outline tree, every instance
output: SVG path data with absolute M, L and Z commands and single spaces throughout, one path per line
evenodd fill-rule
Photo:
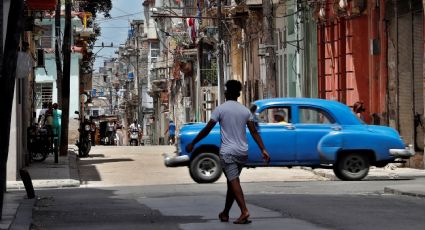
M 104 17 L 110 17 L 110 15 L 109 13 L 112 8 L 112 4 L 111 0 L 89 0 L 91 1 L 87 1 L 84 6 L 84 10 L 91 13 L 94 17 L 98 14 L 96 13 L 103 13 L 104 15 Z
M 0 98 L 0 144 L 0 219 L 2 215 L 4 193 L 6 189 L 6 177 L 8 153 L 9 148 L 11 115 L 14 94 L 16 71 L 18 50 L 21 34 L 22 36 L 24 25 L 24 19 L 23 15 L 24 9 L 24 0 L 15 0 L 10 2 L 10 10 L 8 16 L 7 30 L 1 69 L 0 82 L 0 92 L 2 92 L 2 96 Z

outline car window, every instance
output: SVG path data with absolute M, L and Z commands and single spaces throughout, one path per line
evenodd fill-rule
M 335 123 L 335 120 L 325 111 L 321 109 L 312 107 L 300 107 L 299 110 L 299 123 L 304 124 L 330 124 Z
M 258 119 L 260 123 L 279 124 L 284 124 L 291 123 L 291 118 L 290 107 L 271 107 L 273 108 L 268 108 L 264 110 L 258 115 Z

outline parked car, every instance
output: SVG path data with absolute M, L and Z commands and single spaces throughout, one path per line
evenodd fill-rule
M 336 176 L 342 180 L 360 180 L 367 176 L 370 166 L 382 167 L 392 162 L 399 162 L 414 155 L 413 145 L 406 145 L 396 130 L 385 126 L 367 125 L 356 116 L 349 107 L 339 102 L 327 100 L 306 98 L 275 98 L 255 101 L 250 111 L 255 111 L 254 118 L 257 124 L 257 128 L 270 155 L 271 160 L 268 166 L 307 166 L 315 168 L 323 168 L 332 167 Z M 169 167 L 188 166 L 190 174 L 193 180 L 199 183 L 211 183 L 216 181 L 222 174 L 218 155 L 220 144 L 220 128 L 218 123 L 206 138 L 196 144 L 192 153 L 185 152 L 185 148 L 195 137 L 206 124 L 202 123 L 191 123 L 183 126 L 180 130 L 177 146 L 177 155 L 171 156 L 167 154 L 164 160 L 165 165 Z M 249 145 L 247 167 L 266 167 L 262 159 L 260 150 L 247 130 L 247 136 Z

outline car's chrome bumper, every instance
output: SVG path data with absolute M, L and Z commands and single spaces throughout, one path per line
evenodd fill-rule
M 170 156 L 166 154 L 164 154 L 164 162 L 165 166 L 170 167 L 174 167 L 183 166 L 188 164 L 190 160 L 189 156 L 185 155 L 181 156 Z
M 402 158 L 407 158 L 411 157 L 416 154 L 415 153 L 414 148 L 412 144 L 408 145 L 405 149 L 391 149 L 389 150 L 390 154 L 391 155 L 395 157 Z

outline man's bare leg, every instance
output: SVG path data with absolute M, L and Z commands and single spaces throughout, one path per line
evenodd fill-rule
M 235 199 L 235 198 L 231 185 L 231 183 L 227 181 L 227 189 L 225 205 L 224 210 L 221 212 L 219 217 L 221 221 L 228 221 L 229 215 L 229 213 Z
M 249 215 L 249 212 L 246 206 L 246 205 L 243 192 L 241 187 L 239 178 L 233 179 L 230 183 L 233 193 L 235 199 L 241 211 L 241 215 L 236 221 L 236 222 L 240 222 L 248 219 Z

